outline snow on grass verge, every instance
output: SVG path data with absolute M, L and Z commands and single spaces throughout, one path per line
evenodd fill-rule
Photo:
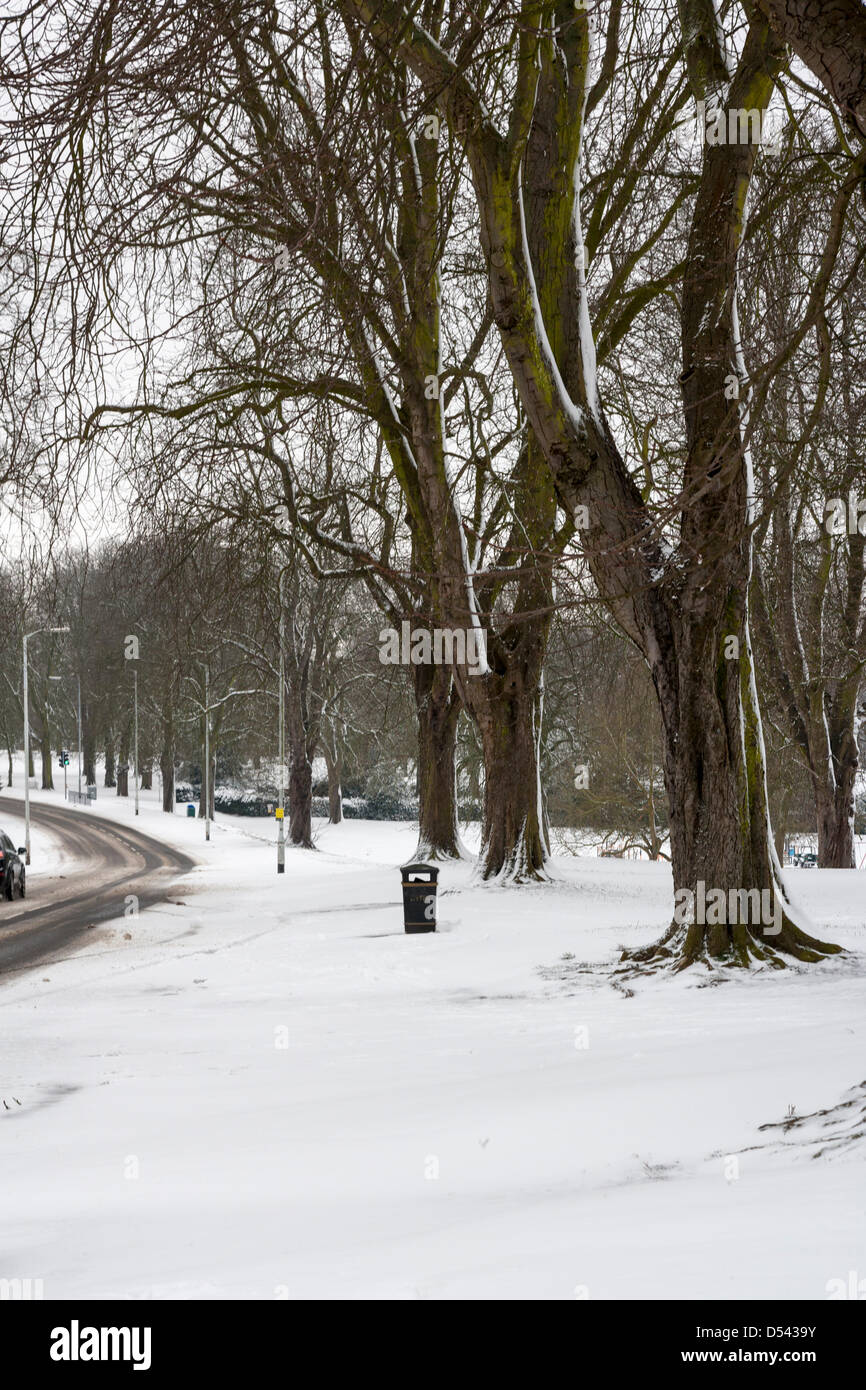
M 849 948 L 847 958 L 797 970 L 744 973 L 711 989 L 700 970 L 630 982 L 631 994 L 611 988 L 607 967 L 622 946 L 653 941 L 669 919 L 673 891 L 666 864 L 562 856 L 552 882 L 512 890 L 474 883 L 469 862 L 441 867 L 438 933 L 407 937 L 402 930 L 399 865 L 413 856 L 417 826 L 355 821 L 319 828 L 317 852 L 290 851 L 284 876 L 277 876 L 272 822 L 220 819 L 207 846 L 201 821 L 163 814 L 149 795 L 137 820 L 123 799 L 105 796 L 93 808 L 178 844 L 200 861 L 166 906 L 117 923 L 98 943 L 3 985 L 1 1097 L 17 1099 L 0 1117 L 5 1209 L 0 1276 L 43 1278 L 46 1298 L 816 1298 L 827 1298 L 827 1283 L 864 1267 L 863 1142 L 820 1144 L 822 1124 L 832 1138 L 864 1078 L 866 896 L 859 873 L 791 872 L 786 879 L 822 931 Z

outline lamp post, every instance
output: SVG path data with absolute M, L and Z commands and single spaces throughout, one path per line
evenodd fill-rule
M 58 633 L 70 631 L 67 625 L 57 627 L 41 627 L 23 635 L 23 699 L 24 721 L 24 759 L 25 763 L 24 774 L 25 800 L 25 862 L 28 867 L 31 861 L 30 850 L 30 809 L 29 786 L 30 751 L 28 660 L 28 645 L 29 639 L 43 632 Z
M 278 830 L 277 841 L 277 874 L 285 873 L 285 651 L 285 609 L 283 593 L 283 580 L 290 566 L 286 565 L 280 570 L 278 584 L 279 612 L 279 656 L 278 731 L 279 791 L 277 813 Z
M 124 639 L 124 654 L 125 660 L 133 662 L 134 686 L 134 745 L 133 750 L 135 797 L 135 815 L 139 815 L 139 781 L 138 758 L 138 662 L 140 658 L 140 640 L 136 634 L 127 634 Z
M 82 730 L 81 707 L 81 679 L 79 674 L 78 681 L 77 716 L 78 734 L 78 794 L 80 799 L 81 793 L 82 763 Z
M 279 684 L 278 717 L 279 721 L 278 738 L 279 784 L 279 795 L 277 811 L 278 830 L 277 849 L 277 871 L 279 875 L 285 872 L 284 787 L 285 775 L 284 720 L 284 691 L 285 681 L 284 658 L 284 618 L 281 606 L 279 630 L 280 651 L 279 656 Z
M 205 817 L 205 835 L 206 841 L 210 841 L 210 791 L 209 782 L 210 770 L 209 763 L 210 759 L 209 744 L 209 666 L 204 663 L 204 696 L 205 718 L 205 744 L 204 777 Z
M 139 816 L 139 769 L 138 746 L 138 671 L 134 668 L 134 770 L 135 792 L 134 815 Z

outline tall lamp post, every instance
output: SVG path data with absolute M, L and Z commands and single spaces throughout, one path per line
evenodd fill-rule
M 139 768 L 138 745 L 138 672 L 136 667 L 134 673 L 134 772 L 135 788 L 134 815 L 139 816 Z
M 30 751 L 29 702 L 28 659 L 28 645 L 29 639 L 43 632 L 56 633 L 69 632 L 69 625 L 56 627 L 41 627 L 23 635 L 23 699 L 24 721 L 24 752 L 25 824 L 25 863 L 29 866 L 31 861 L 30 850 L 30 809 L 29 786 Z
M 291 565 L 284 565 L 280 571 L 278 581 L 279 621 L 279 656 L 278 731 L 279 791 L 279 799 L 276 813 L 278 826 L 277 845 L 277 874 L 285 873 L 285 603 L 283 591 L 283 580 Z
M 277 844 L 277 871 L 279 875 L 285 872 L 285 834 L 284 823 L 285 809 L 284 805 L 285 793 L 284 789 L 285 773 L 284 691 L 285 687 L 284 646 L 284 617 L 281 604 L 279 631 L 280 648 L 279 659 L 279 685 L 278 718 L 279 802 L 277 809 L 278 835 Z
M 210 757 L 209 730 L 210 718 L 209 693 L 209 666 L 205 663 L 204 668 L 205 741 L 204 778 L 205 817 L 205 835 L 206 841 L 210 841 Z
M 77 723 L 78 727 L 77 731 L 78 753 L 78 795 L 80 800 L 81 792 L 82 764 L 82 729 L 81 706 L 81 679 L 79 674 L 78 678 Z
M 125 660 L 133 662 L 134 690 L 134 736 L 133 751 L 135 795 L 134 800 L 134 812 L 137 817 L 139 813 L 139 779 L 138 756 L 138 662 L 140 658 L 140 642 L 138 636 L 134 634 L 127 634 L 124 639 L 124 654 Z

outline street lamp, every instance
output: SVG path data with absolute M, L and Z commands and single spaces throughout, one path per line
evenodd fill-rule
M 134 746 L 133 750 L 135 794 L 134 799 L 134 815 L 139 815 L 138 719 L 138 663 L 140 656 L 140 645 L 139 638 L 134 634 L 127 634 L 124 639 L 124 655 L 126 660 L 134 663 L 133 669 L 134 681 Z
M 210 718 L 209 695 L 209 666 L 204 663 L 204 695 L 205 717 L 205 744 L 204 777 L 205 819 L 205 835 L 206 841 L 210 841 L 210 790 L 209 781 L 210 771 L 209 732 Z
M 283 592 L 283 580 L 291 565 L 286 565 L 280 571 L 278 580 L 279 622 L 279 678 L 278 721 L 279 798 L 276 813 L 278 825 L 277 850 L 277 873 L 282 875 L 285 871 L 285 713 L 284 705 L 285 695 L 285 657 L 284 650 L 285 608 Z
M 29 787 L 30 749 L 28 667 L 28 642 L 30 638 L 44 632 L 55 633 L 70 632 L 69 625 L 56 627 L 45 627 L 23 634 L 23 697 L 24 719 L 24 762 L 25 812 L 25 863 L 29 866 L 31 861 L 30 854 L 30 810 Z
M 278 716 L 279 722 L 278 741 L 279 781 L 279 797 L 277 811 L 278 830 L 277 849 L 277 871 L 279 875 L 285 872 L 284 787 L 285 774 L 284 723 L 284 689 L 285 681 L 284 658 L 284 617 L 281 603 L 279 630 L 280 651 L 279 656 L 279 687 Z
M 79 803 L 81 796 L 82 760 L 82 730 L 81 707 L 81 679 L 79 674 L 78 679 L 77 719 L 78 763 L 78 791 Z
M 139 767 L 138 744 L 138 671 L 134 668 L 134 778 L 135 782 L 134 815 L 139 816 Z

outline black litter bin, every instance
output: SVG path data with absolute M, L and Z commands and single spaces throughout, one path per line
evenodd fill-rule
M 412 863 L 401 867 L 405 933 L 412 934 L 436 932 L 436 903 L 437 883 L 439 870 L 434 866 L 423 863 Z

